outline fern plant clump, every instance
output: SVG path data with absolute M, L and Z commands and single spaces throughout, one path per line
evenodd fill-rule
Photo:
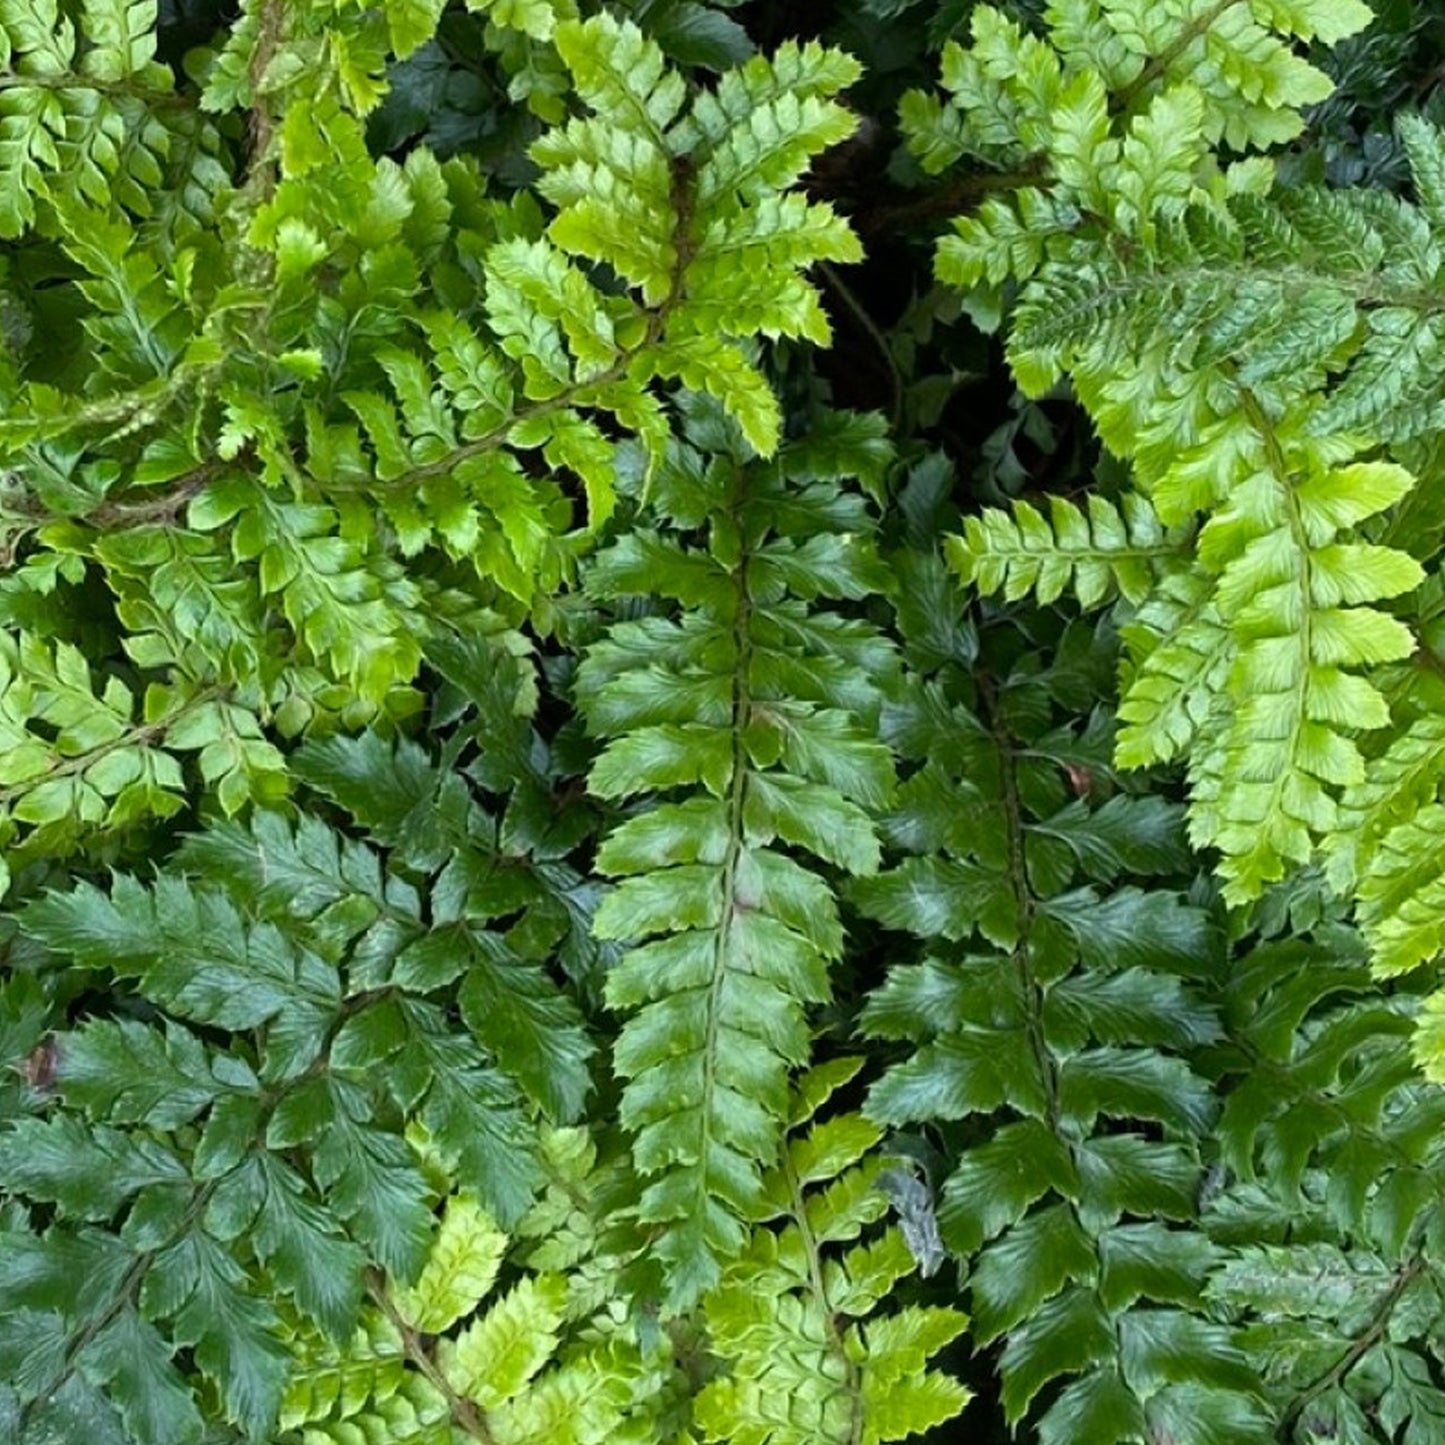
M 0 1440 L 18 1445 L 846 1445 L 968 1439 L 1053 1445 L 1431 1445 L 1445 1438 L 1445 1178 L 1445 723 L 1442 291 L 1445 143 L 1430 22 L 1352 0 L 827 0 L 794 9 L 707 0 L 0 0 Z M 1356 127 L 1366 97 L 1392 97 L 1391 133 Z

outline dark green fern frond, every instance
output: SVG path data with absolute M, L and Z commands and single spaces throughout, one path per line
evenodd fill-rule
M 718 1278 L 719 1264 L 739 1251 L 767 1169 L 781 1146 L 789 1069 L 808 1057 L 806 1006 L 828 998 L 828 968 L 841 952 L 843 934 L 825 867 L 862 875 L 878 866 L 873 814 L 892 796 L 892 759 L 869 729 L 891 653 L 874 629 L 819 606 L 825 599 L 866 597 L 886 584 L 874 551 L 864 499 L 836 485 L 847 474 L 803 442 L 786 448 L 771 466 L 748 461 L 745 449 L 700 414 L 699 433 L 720 439 L 710 453 L 687 445 L 671 455 L 652 492 L 667 532 L 637 531 L 600 555 L 589 574 L 594 596 L 649 599 L 650 615 L 616 623 L 578 670 L 578 699 L 593 731 L 610 740 L 591 769 L 590 788 L 600 796 L 642 804 L 605 839 L 599 868 L 622 880 L 597 912 L 601 936 L 638 942 L 608 978 L 608 1002 L 630 1015 L 614 1048 L 614 1066 L 627 1081 L 621 1118 L 636 1135 L 636 1164 L 649 1177 L 640 1217 L 658 1225 L 673 1305 L 689 1303 Z M 881 435 L 874 419 L 849 422 L 864 443 Z M 684 538 L 705 528 L 706 550 Z
M 1002 1405 L 1012 1425 L 1035 1413 L 1038 1439 L 1053 1442 L 1270 1439 L 1257 1378 L 1229 1335 L 1198 1306 L 1212 1251 L 1191 1227 L 1216 1105 L 1191 1056 L 1220 1036 L 1206 993 L 1221 960 L 1213 922 L 1168 884 L 1187 863 L 1181 810 L 1157 800 L 1117 794 L 1103 804 L 1071 796 L 1070 778 L 1093 790 L 1087 748 L 1056 725 L 1045 682 L 1023 671 L 978 681 L 947 667 L 930 680 L 913 674 L 892 713 L 892 734 L 914 765 L 889 828 L 908 855 L 852 890 L 863 910 L 888 928 L 920 938 L 919 960 L 896 964 L 863 1008 L 862 1025 L 868 1036 L 909 1045 L 869 1092 L 866 1116 L 899 1128 L 930 1124 L 950 1142 L 952 1169 L 941 1187 L 939 1221 L 944 1244 L 967 1266 L 974 1338 L 1001 1344 Z
M 1222 1065 L 1225 1103 L 1218 1126 L 1219 1157 L 1204 1199 L 1203 1222 L 1218 1249 L 1207 1297 L 1235 1329 L 1235 1340 L 1258 1365 L 1286 1438 L 1305 1440 L 1347 1430 L 1361 1440 L 1429 1439 L 1445 1414 L 1445 1397 L 1437 1383 L 1440 1354 L 1431 1329 L 1442 1299 L 1438 1262 L 1440 1143 L 1445 1097 L 1412 1068 L 1409 1048 L 1417 1005 L 1409 996 L 1380 996 L 1359 940 L 1336 926 L 1301 939 L 1254 942 L 1232 966 L 1222 1002 L 1228 1045 L 1215 1056 Z

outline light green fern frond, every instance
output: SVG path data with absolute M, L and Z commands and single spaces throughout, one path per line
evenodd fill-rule
M 1358 671 L 1410 656 L 1414 641 L 1401 622 L 1363 603 L 1409 591 L 1423 576 L 1418 564 L 1401 552 L 1338 539 L 1341 533 L 1388 506 L 1414 483 L 1405 470 L 1382 463 L 1358 463 L 1307 473 L 1298 483 L 1269 470 L 1242 482 L 1201 534 L 1200 557 L 1217 575 L 1216 604 L 1234 632 L 1239 649 L 1229 682 L 1236 709 L 1220 745 L 1226 786 L 1220 796 L 1218 828 L 1209 839 L 1222 849 L 1229 897 L 1245 902 L 1282 875 L 1283 864 L 1308 862 L 1318 839 L 1336 826 L 1336 790 L 1362 782 L 1365 768 L 1351 732 L 1386 725 L 1390 716 L 1384 696 Z
M 302 1334 L 293 1343 L 295 1364 L 280 1419 L 283 1445 L 350 1445 L 357 1441 L 402 1445 L 446 1445 L 480 1439 L 502 1445 L 530 1445 L 545 1439 L 563 1445 L 642 1445 L 655 1439 L 656 1396 L 671 1383 L 672 1366 L 662 1345 L 649 1357 L 607 1318 L 578 1332 L 568 1310 L 566 1281 L 558 1274 L 526 1273 L 500 1289 L 494 1283 L 509 1240 L 476 1204 L 456 1194 L 450 1198 L 430 1255 L 414 1285 L 402 1291 L 378 1282 L 357 1334 L 342 1349 Z
M 966 1318 L 954 1309 L 913 1305 L 885 1314 L 878 1308 L 915 1263 L 900 1229 L 869 1235 L 888 1206 L 878 1187 L 880 1128 L 855 1114 L 817 1115 L 863 1063 L 855 1058 L 824 1063 L 798 1082 L 781 1161 L 767 1174 L 752 1236 L 703 1306 L 713 1349 L 723 1358 L 723 1373 L 703 1388 L 695 1405 L 704 1440 L 768 1445 L 873 1445 L 925 1432 L 958 1415 L 970 1397 L 963 1385 L 929 1369 L 928 1359 L 966 1329 Z
M 1026 168 L 1014 193 L 993 197 L 939 246 L 938 275 L 960 288 L 1022 282 L 1009 324 L 1008 357 L 1024 391 L 1037 395 L 1067 375 L 1109 451 L 1129 463 L 1160 524 L 1198 532 L 1174 570 L 1196 569 L 1203 579 L 1166 578 L 1152 598 L 1140 579 L 1124 592 L 1140 613 L 1124 619 L 1130 647 L 1117 759 L 1130 766 L 1188 757 L 1195 843 L 1220 849 L 1228 901 L 1242 904 L 1312 857 L 1322 837 L 1336 831 L 1339 796 L 1366 777 L 1357 735 L 1389 724 L 1383 672 L 1416 648 L 1406 622 L 1375 605 L 1413 593 L 1425 572 L 1405 551 L 1378 544 L 1379 523 L 1415 485 L 1411 474 L 1370 449 L 1419 437 L 1441 408 L 1437 131 L 1415 120 L 1401 130 L 1418 178 L 1418 202 L 1307 187 L 1276 192 L 1267 163 L 1219 164 L 1213 145 L 1265 146 L 1296 133 L 1301 108 L 1321 98 L 1323 78 L 1292 50 L 1296 37 L 1343 37 L 1368 18 L 1363 6 L 1186 5 L 1181 9 L 1084 1 L 1050 7 L 1038 36 L 990 11 L 975 12 L 973 45 L 950 50 L 943 83 L 972 99 L 962 123 L 971 153 Z M 982 590 L 1050 600 L 1069 587 L 1088 604 L 1104 597 L 1099 566 L 1078 567 L 1037 514 L 1019 509 L 1011 525 L 995 512 L 969 520 L 953 559 Z M 1080 517 L 1058 510 L 1083 545 Z
M 15 239 L 35 223 L 37 202 L 115 201 L 140 218 L 152 214 L 149 197 L 169 169 L 171 152 L 184 146 L 184 124 L 175 129 L 165 110 L 174 86 L 169 68 L 155 60 L 156 0 L 86 0 L 82 6 L 61 6 L 54 0 L 7 0 L 0 12 L 0 238 Z M 215 144 L 213 136 L 199 148 L 201 165 Z
M 948 559 L 963 581 L 985 595 L 1001 592 L 1009 602 L 1033 594 L 1042 603 L 1051 603 L 1068 589 L 1085 608 L 1095 607 L 1117 594 L 1137 604 L 1155 587 L 1157 571 L 1185 553 L 1185 543 L 1171 540 L 1144 498 L 1128 494 L 1119 508 L 1098 495 L 1090 495 L 1083 509 L 1060 497 L 1050 497 L 1048 518 L 1028 502 L 1016 502 L 1008 513 L 993 508 L 965 519 L 963 534 L 944 543 Z
M 1189 751 L 1196 739 L 1213 734 L 1234 656 L 1235 642 L 1218 615 L 1209 579 L 1189 568 L 1173 571 L 1121 629 L 1129 649 L 1123 662 L 1115 757 L 1122 766 L 1137 767 L 1166 762 Z
M 1100 186 L 1109 165 L 1142 178 L 1159 155 L 1149 131 L 1176 153 L 1197 143 L 1223 140 L 1236 151 L 1267 147 L 1295 137 L 1303 126 L 1299 111 L 1326 98 L 1332 87 L 1327 77 L 1295 51 L 1296 38 L 1334 42 L 1370 23 L 1369 8 L 1355 0 L 1325 5 L 1256 3 L 1222 6 L 1199 0 L 1163 8 L 1143 0 L 1068 0 L 1047 6 L 1043 35 L 1032 34 L 998 8 L 983 5 L 971 12 L 969 43 L 947 42 L 940 75 L 947 100 L 910 91 L 900 111 L 909 145 L 928 171 L 940 171 L 967 155 L 1003 167 L 1030 166 L 1040 161 L 1068 181 L 1070 157 L 1082 163 L 1091 187 Z M 1128 138 L 1114 138 L 1101 106 L 1106 92 L 1118 96 Z M 1113 204 L 1129 209 L 1135 202 L 1127 183 Z M 1138 119 L 1153 113 L 1141 130 Z

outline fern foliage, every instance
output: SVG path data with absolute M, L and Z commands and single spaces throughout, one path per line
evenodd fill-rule
M 983 594 L 1001 593 L 1008 601 L 1035 595 L 1043 603 L 1053 602 L 1068 588 L 1085 607 L 1095 606 L 1117 594 L 1137 603 L 1150 594 L 1156 573 L 1177 553 L 1145 500 L 1134 496 L 1127 497 L 1122 510 L 1099 496 L 1089 497 L 1086 511 L 1062 498 L 1052 498 L 1048 518 L 1028 502 L 1017 502 L 1009 513 L 995 508 L 966 519 L 963 536 L 951 539 L 948 552 L 957 573 Z
M 953 663 L 915 676 L 889 714 L 889 734 L 914 763 L 888 831 L 905 855 L 854 890 L 860 907 L 887 928 L 920 936 L 920 957 L 894 966 L 862 1011 L 867 1035 L 909 1046 L 870 1089 L 865 1115 L 897 1129 L 928 1125 L 947 1130 L 957 1152 L 938 1193 L 942 1242 L 967 1265 L 974 1339 L 1001 1345 L 1002 1406 L 1013 1425 L 1034 1412 L 1038 1439 L 1052 1441 L 1267 1440 L 1267 1420 L 1253 1371 L 1229 1334 L 1198 1307 L 1211 1253 L 1192 1225 L 1216 1106 L 1192 1056 L 1221 1033 L 1209 994 L 1223 961 L 1214 921 L 1169 884 L 1188 859 L 1180 810 L 1147 795 L 1076 796 L 1070 777 L 1107 778 L 1107 739 L 1097 730 L 1079 737 L 1058 718 L 1047 681 L 1019 670 L 974 679 Z M 985 650 L 1007 659 L 1012 640 L 1003 628 Z
M 509 652 L 485 643 L 441 654 L 436 666 L 468 691 L 455 719 L 452 761 L 464 753 L 479 702 L 492 753 L 472 765 L 492 787 L 507 777 L 520 801 L 506 820 L 489 815 L 464 772 L 374 734 L 315 743 L 293 761 L 312 789 L 368 828 L 366 842 L 309 813 L 217 823 L 185 840 L 172 866 L 149 882 L 127 874 L 46 894 L 21 913 L 23 936 L 52 960 L 111 983 L 128 1007 L 83 1018 L 46 1041 L 54 1077 L 3 1137 L 4 1188 L 18 1214 L 0 1249 L 26 1329 L 11 1335 L 12 1377 L 23 1383 L 21 1440 L 43 1440 L 59 1398 L 96 1421 L 117 1407 L 137 1441 L 200 1439 L 199 1380 L 248 1439 L 269 1429 L 287 1388 L 290 1331 L 301 1326 L 341 1349 L 354 1334 L 372 1271 L 422 1289 L 440 1171 L 500 1224 L 516 1225 L 545 1179 L 534 1117 L 572 1122 L 587 1099 L 591 1047 L 578 1006 L 549 970 L 558 953 L 582 979 L 597 962 L 586 921 L 592 904 L 580 877 L 527 834 L 526 791 L 551 784 L 517 708 L 519 667 Z M 60 1283 L 67 1258 L 111 1261 L 83 1296 Z M 183 1380 L 171 1355 L 193 1349 L 199 1378 Z M 389 793 L 369 782 L 383 772 L 395 780 Z
M 400 1445 L 450 1445 L 451 1441 L 483 1439 L 517 1445 L 544 1438 L 580 1445 L 653 1440 L 648 1408 L 671 1383 L 672 1363 L 661 1344 L 648 1354 L 629 1340 L 604 1313 L 598 1320 L 576 1314 L 563 1275 L 520 1269 L 498 1282 L 511 1240 L 470 1195 L 458 1192 L 447 1199 L 422 1273 L 410 1288 L 378 1280 L 356 1333 L 340 1346 L 301 1332 L 295 1337 L 296 1364 L 279 1419 L 283 1445 L 350 1445 L 350 1441 L 380 1439 Z
M 856 1074 L 863 1060 L 843 1058 L 819 1065 L 800 1079 L 789 1114 L 789 1137 L 779 1162 L 766 1177 L 759 1225 L 705 1306 L 714 1347 L 728 1360 L 726 1373 L 703 1388 L 696 1405 L 704 1439 L 778 1445 L 807 1442 L 877 1442 L 901 1439 L 948 1420 L 965 1405 L 969 1394 L 957 1383 L 927 1369 L 928 1358 L 967 1328 L 964 1315 L 948 1307 L 911 1305 L 893 1313 L 875 1314 L 879 1304 L 916 1265 L 902 1230 L 894 1226 L 876 1240 L 858 1238 L 886 1210 L 876 1149 L 883 1131 L 856 1114 L 818 1115 L 834 1091 Z
M 289 738 L 343 712 L 345 725 L 409 711 L 426 638 L 446 636 L 461 600 L 437 569 L 454 565 L 474 603 L 541 615 L 614 505 L 618 435 L 641 436 L 655 465 L 671 432 L 665 396 L 680 383 L 720 399 L 761 453 L 778 444 L 779 404 L 756 364 L 759 338 L 828 339 L 828 322 L 804 271 L 815 262 L 856 260 L 858 244 L 840 217 L 796 187 L 814 154 L 848 136 L 854 120 L 833 97 L 858 74 L 850 58 L 810 43 L 751 58 L 707 91 L 692 88 L 637 25 L 608 15 L 521 17 L 521 29 L 548 43 L 575 104 L 530 146 L 533 186 L 504 194 L 472 162 L 415 149 L 401 162 L 367 152 L 365 120 L 385 92 L 387 56 L 408 57 L 431 38 L 442 7 L 402 3 L 383 11 L 256 0 L 210 57 L 189 144 L 163 127 L 179 102 L 154 51 L 154 5 L 88 5 L 79 27 L 56 7 L 14 6 L 4 134 L 40 157 L 3 167 L 12 195 L 0 235 L 29 228 L 39 261 L 0 289 L 30 341 L 0 371 L 6 544 L 25 564 L 7 579 L 7 619 L 52 652 L 74 641 L 44 599 L 80 588 L 111 596 L 117 623 L 89 707 L 116 712 L 119 729 L 45 767 L 20 678 L 10 684 L 18 748 L 35 756 L 13 783 L 21 823 L 68 817 L 99 831 L 172 811 L 184 741 L 173 739 L 163 692 L 147 718 L 121 707 L 111 674 L 141 669 L 140 690 L 226 691 L 230 766 L 203 764 L 203 791 L 229 812 L 280 795 L 264 742 L 277 722 Z M 214 225 L 149 216 L 145 197 L 183 189 Z M 96 178 L 56 146 L 86 145 L 67 105 L 107 138 Z M 58 373 L 40 352 L 54 325 L 76 360 Z M 194 167 L 184 183 L 144 157 L 168 147 Z M 114 178 L 122 159 L 141 180 Z M 41 185 L 36 166 L 64 177 Z
M 578 673 L 578 699 L 593 731 L 609 739 L 589 773 L 590 790 L 606 799 L 635 800 L 634 813 L 607 835 L 597 866 L 621 880 L 600 907 L 595 926 L 602 937 L 637 942 L 607 981 L 608 1002 L 631 1015 L 614 1045 L 613 1066 L 628 1081 L 621 1107 L 643 1174 L 657 1176 L 642 1197 L 641 1218 L 663 1227 L 656 1248 L 670 1267 L 672 1299 L 688 1304 L 718 1278 L 719 1262 L 737 1252 L 783 1138 L 789 1068 L 805 1062 L 809 1046 L 806 1007 L 829 998 L 829 967 L 842 951 L 842 929 L 827 870 L 868 875 L 879 862 L 872 813 L 892 795 L 892 761 L 873 734 L 879 675 L 891 666 L 891 649 L 874 629 L 820 605 L 832 599 L 865 598 L 883 584 L 864 497 L 836 485 L 854 467 L 876 474 L 887 453 L 874 419 L 841 414 L 767 465 L 750 460 L 745 442 L 713 412 L 699 410 L 692 441 L 673 449 L 653 483 L 652 504 L 667 530 L 637 530 L 599 556 L 588 577 L 595 596 L 647 599 L 649 615 L 618 622 L 588 653 Z M 685 533 L 704 528 L 706 546 L 686 546 Z
M 151 220 L 170 201 L 155 194 L 173 188 L 187 191 L 194 220 L 204 220 L 226 179 L 215 129 L 177 100 L 170 70 L 155 59 L 157 6 L 153 0 L 97 0 L 70 8 L 48 0 L 35 4 L 15 0 L 0 10 L 0 116 L 5 124 L 0 149 L 0 237 L 12 240 L 36 223 L 38 208 L 91 203 L 120 205 L 137 218 Z
M 1444 32 L 1430 8 L 1345 0 L 838 0 L 797 7 L 677 0 L 0 0 L 0 1441 L 13 1445 L 824 1445 L 1014 1439 L 1026 1445 L 1436 1445 L 1445 1438 L 1440 1141 L 1445 1135 L 1445 651 L 1442 252 L 1445 242 Z
M 1273 167 L 1260 157 L 1222 165 L 1215 151 L 1218 85 L 1203 82 L 1187 60 L 1224 51 L 1252 23 L 1261 67 L 1254 102 L 1290 124 L 1221 132 L 1235 148 L 1281 139 L 1316 95 L 1304 64 L 1264 34 L 1271 27 L 1332 42 L 1364 22 L 1363 7 L 1231 7 L 1231 19 L 1124 61 L 1104 40 L 1125 33 L 1117 7 L 1103 7 L 1092 30 L 1068 7 L 1051 8 L 1046 36 L 1027 36 L 998 17 L 976 20 L 973 46 L 949 51 L 944 84 L 974 99 L 1006 50 L 1020 74 L 996 83 L 987 116 L 933 106 L 914 131 L 923 155 L 941 155 L 935 131 L 952 115 L 958 142 L 946 154 L 1032 167 L 1027 183 L 963 218 L 938 251 L 939 276 L 959 287 L 1021 286 L 1009 323 L 1008 355 L 1025 389 L 1041 391 L 1067 372 L 1105 447 L 1131 465 L 1132 483 L 1164 525 L 1193 531 L 1187 578 L 1174 566 L 1133 596 L 1117 759 L 1130 766 L 1187 760 L 1193 841 L 1219 850 L 1229 901 L 1244 905 L 1326 848 L 1333 880 L 1355 898 L 1381 973 L 1400 973 L 1436 956 L 1430 769 L 1435 712 L 1394 706 L 1400 665 L 1420 656 L 1438 531 L 1426 520 L 1436 476 L 1427 445 L 1439 417 L 1437 347 L 1441 132 L 1417 116 L 1398 122 L 1415 197 L 1273 185 Z M 1062 527 L 1054 538 L 1026 507 L 1012 521 L 971 521 L 953 556 L 968 578 L 1050 598 L 1072 581 L 1083 602 L 1099 602 L 1108 573 L 1077 568 L 1084 533 Z M 1046 125 L 1022 77 L 1054 104 Z
M 1246 942 L 1219 1003 L 1228 1043 L 1215 1057 L 1228 1093 L 1217 1128 L 1218 1152 L 1201 1218 L 1217 1251 L 1206 1295 L 1261 1370 L 1282 1439 L 1429 1439 L 1440 1427 L 1443 1403 L 1436 1379 L 1439 1358 L 1428 1321 L 1436 1317 L 1440 1295 L 1434 1192 L 1440 1166 L 1440 1090 L 1422 1080 L 1412 1064 L 1410 1042 L 1418 999 L 1379 997 L 1361 939 L 1337 923 L 1338 905 L 1319 906 L 1306 910 L 1295 937 L 1280 936 L 1278 919 Z

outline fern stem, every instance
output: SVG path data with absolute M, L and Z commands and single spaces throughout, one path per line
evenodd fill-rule
M 261 199 L 268 195 L 274 186 L 275 168 L 270 156 L 276 120 L 260 93 L 266 73 L 282 42 L 286 9 L 285 0 L 259 0 L 256 42 L 248 63 L 247 74 L 252 100 L 249 121 L 250 154 L 246 185 L 247 191 L 255 191 Z
M 1251 260 L 1250 265 L 1222 262 L 1158 270 L 1142 264 L 1145 255 L 1129 243 L 1120 241 L 1115 254 L 1128 264 L 1105 279 L 1094 273 L 1088 287 L 1067 295 L 1053 292 L 1046 315 L 1032 317 L 1023 338 L 1031 346 L 1054 344 L 1057 337 L 1074 336 L 1098 327 L 1101 317 L 1113 317 L 1143 296 L 1173 308 L 1179 304 L 1177 296 L 1190 294 L 1206 285 L 1235 290 L 1266 279 L 1299 305 L 1319 304 L 1309 298 L 1323 283 L 1345 294 L 1358 308 L 1402 308 L 1426 317 L 1445 312 L 1445 293 L 1421 288 L 1407 289 L 1382 282 L 1378 275 L 1365 271 L 1324 273 L 1301 264 L 1272 264 Z
M 889 416 L 891 428 L 896 431 L 901 427 L 904 404 L 904 383 L 902 374 L 886 337 L 852 289 L 842 278 L 835 267 L 828 263 L 820 262 L 819 270 L 878 351 L 888 373 L 890 382 L 890 397 Z
M 1394 1310 L 1415 1280 L 1430 1267 L 1423 1253 L 1417 1253 L 1401 1268 L 1391 1284 L 1380 1297 L 1372 1314 L 1370 1322 L 1334 1365 L 1296 1396 L 1281 1419 L 1281 1432 L 1289 1432 L 1313 1401 L 1342 1382 L 1370 1350 L 1385 1336 Z
M 1149 86 L 1166 74 L 1170 66 L 1183 55 L 1190 45 L 1207 33 L 1219 18 L 1242 0 L 1217 0 L 1214 4 L 1198 14 L 1185 26 L 1172 42 L 1151 59 L 1134 81 L 1119 92 L 1116 101 L 1117 108 L 1127 112 Z
M 803 1244 L 810 1282 L 828 1338 L 829 1348 L 842 1365 L 845 1373 L 845 1386 L 850 1402 L 849 1431 L 845 1445 L 863 1445 L 866 1422 L 863 1405 L 861 1372 L 848 1352 L 822 1277 L 820 1247 L 810 1224 L 801 1182 L 793 1166 L 792 1158 L 785 1146 L 782 1158 L 782 1171 L 788 1187 L 793 1219 Z
M 179 513 L 217 477 L 241 461 L 239 457 L 231 461 L 212 459 L 183 475 L 173 487 L 161 495 L 131 502 L 119 500 L 106 502 L 83 519 L 101 530 L 115 530 L 155 523 L 172 523 Z M 243 450 L 242 456 L 250 453 L 250 446 Z
M 406 1358 L 445 1399 L 455 1425 L 483 1445 L 496 1445 L 496 1441 L 479 1407 L 455 1390 L 430 1355 L 419 1332 L 406 1322 L 391 1299 L 379 1274 L 370 1273 L 367 1282 L 368 1293 L 401 1338 Z
M 732 682 L 732 773 L 729 785 L 727 846 L 721 873 L 722 914 L 714 945 L 712 973 L 708 994 L 700 1111 L 702 1138 L 701 1153 L 705 1159 L 710 1151 L 716 1082 L 716 1064 L 722 988 L 728 976 L 734 918 L 743 905 L 738 895 L 738 874 L 742 859 L 749 760 L 744 741 L 752 705 L 750 690 L 751 641 L 751 601 L 748 589 L 748 551 L 743 548 L 736 568 L 737 606 L 733 627 L 734 671 Z M 706 1168 L 698 1171 L 699 1193 L 696 1208 L 704 1216 L 708 1205 L 706 1190 L 708 1174 Z M 734 514 L 740 499 L 734 494 Z
M 49 1402 L 77 1370 L 79 1358 L 88 1346 L 134 1302 L 157 1258 L 188 1232 L 204 1212 L 221 1180 L 211 1179 L 201 1184 L 181 1219 L 161 1243 L 151 1250 L 138 1252 L 123 1278 L 109 1306 L 84 1325 L 67 1344 L 62 1363 L 46 1387 L 36 1392 L 21 1408 L 16 1423 L 18 1440 L 25 1437 L 27 1422 L 36 1406 Z
M 130 80 L 105 80 L 72 72 L 63 72 L 58 74 L 33 73 L 15 74 L 0 74 L 0 91 L 13 90 L 87 91 L 97 94 L 141 101 L 151 110 L 167 109 L 193 111 L 196 107 L 193 97 L 183 93 L 139 85 Z
M 1273 425 L 1262 404 L 1249 387 L 1239 384 L 1238 392 L 1244 414 L 1263 442 L 1268 463 L 1277 480 L 1290 535 L 1298 556 L 1298 585 L 1300 621 L 1297 636 L 1302 677 L 1307 677 L 1314 654 L 1313 560 L 1311 547 L 1291 478 L 1290 467 Z M 1292 729 L 1286 766 L 1281 769 L 1272 786 L 1267 816 L 1272 817 L 1282 810 L 1284 795 L 1296 773 L 1303 738 L 1308 724 L 1309 688 L 1298 685 L 1294 690 Z
M 1030 937 L 1035 901 L 1028 877 L 1023 816 L 1018 792 L 1014 745 L 999 716 L 997 691 L 992 679 L 986 676 L 979 679 L 982 708 L 998 754 L 1002 800 L 1005 814 L 1010 882 L 1017 908 L 1019 935 L 1011 956 L 1026 1004 L 1026 1033 L 1045 1094 L 1048 1127 L 1063 1139 L 1059 1126 L 1058 1081 L 1042 1028 L 1043 993 L 1030 968 Z
M 1044 1093 L 1047 1126 L 1067 1152 L 1075 1170 L 1081 1160 L 1077 1139 L 1061 1126 L 1059 1071 L 1045 1037 L 1043 1022 L 1046 995 L 1033 970 L 1031 933 L 1037 902 L 1028 871 L 1025 818 L 1019 790 L 1016 761 L 1019 751 L 1000 713 L 994 680 L 985 675 L 979 679 L 982 716 L 993 738 L 1000 762 L 1000 783 L 1007 830 L 1008 872 L 1018 909 L 1019 935 L 1011 956 L 1020 982 L 1026 1017 L 1025 1029 Z M 1077 1199 L 1061 1197 L 1098 1263 L 1090 1289 L 1106 1316 L 1113 1314 L 1100 1291 L 1099 1281 L 1105 1276 L 1098 1227 L 1084 1217 Z
M 154 1260 L 154 1251 L 138 1255 L 122 1279 L 111 1304 L 79 1330 L 66 1346 L 63 1361 L 46 1386 L 34 1394 L 21 1408 L 16 1420 L 17 1440 L 24 1438 L 31 1415 L 36 1406 L 49 1402 L 75 1373 L 79 1356 L 92 1341 L 119 1316 L 135 1298 Z

